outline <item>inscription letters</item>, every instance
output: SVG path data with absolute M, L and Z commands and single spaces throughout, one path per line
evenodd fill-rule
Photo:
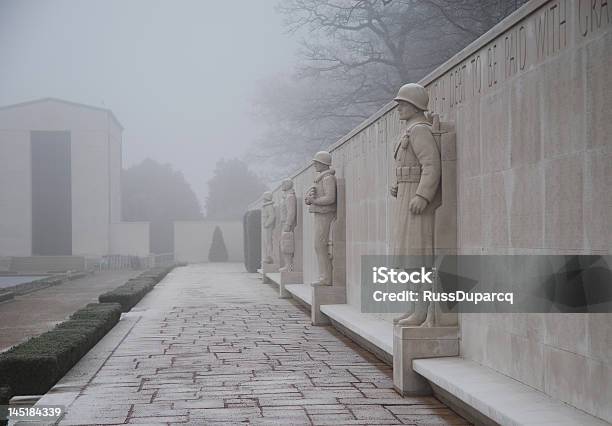
M 540 13 L 536 21 L 536 33 L 537 56 L 539 60 L 557 53 L 560 50 L 566 47 L 567 41 L 567 23 L 566 19 L 567 15 L 567 7 L 566 0 L 560 0 L 544 7 Z
M 610 14 L 608 4 L 608 0 L 578 0 L 578 20 L 580 35 L 585 36 L 599 29 L 603 26 L 610 24 Z
M 430 108 L 437 113 L 444 114 L 461 104 L 497 88 L 503 82 L 514 77 L 539 63 L 555 56 L 568 47 L 568 43 L 577 41 L 569 36 L 585 37 L 612 23 L 611 0 L 551 0 L 524 18 L 462 62 L 455 66 L 428 86 L 431 102 Z

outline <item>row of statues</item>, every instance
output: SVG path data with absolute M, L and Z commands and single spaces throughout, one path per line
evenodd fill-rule
M 402 86 L 394 100 L 398 103 L 399 119 L 406 123 L 406 129 L 393 147 L 393 181 L 389 193 L 396 201 L 393 206 L 390 251 L 392 255 L 406 255 L 419 256 L 426 262 L 433 262 L 435 211 L 441 204 L 441 160 L 440 149 L 432 132 L 432 123 L 426 115 L 429 99 L 426 89 L 418 84 L 407 84 Z M 314 247 L 318 264 L 319 278 L 313 285 L 322 286 L 332 285 L 332 259 L 329 248 L 330 229 L 337 213 L 337 183 L 330 152 L 322 151 L 315 154 L 313 164 L 316 173 L 313 184 L 305 193 L 304 200 L 309 212 L 314 215 Z M 280 246 L 285 268 L 292 271 L 294 251 L 294 231 L 296 224 L 296 198 L 291 179 L 285 179 L 282 186 Z M 434 326 L 434 308 L 429 302 L 418 301 L 413 311 L 397 318 L 394 322 L 406 326 Z M 265 263 L 272 263 L 273 230 L 275 225 L 274 205 L 271 192 L 264 193 L 262 221 L 265 232 Z
M 294 232 L 297 222 L 297 201 L 292 180 L 287 178 L 283 180 L 281 185 L 282 195 L 282 200 L 280 204 L 280 223 L 281 227 L 280 246 L 280 250 L 284 266 L 280 268 L 281 271 L 294 272 L 294 266 L 295 240 Z M 266 192 L 263 194 L 262 217 L 262 225 L 264 229 L 264 255 L 263 262 L 267 264 L 273 264 L 273 233 L 276 222 L 276 214 L 273 200 L 273 196 L 271 192 Z

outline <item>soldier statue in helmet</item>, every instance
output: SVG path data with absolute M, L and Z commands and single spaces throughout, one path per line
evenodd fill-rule
M 281 232 L 280 247 L 283 259 L 284 265 L 279 271 L 285 271 L 292 272 L 294 267 L 293 261 L 295 248 L 294 231 L 296 225 L 297 213 L 297 201 L 295 192 L 293 188 L 293 181 L 287 178 L 282 181 L 281 187 L 283 196 L 280 208 L 281 224 Z
M 434 233 L 435 211 L 441 204 L 441 161 L 440 152 L 432 133 L 431 124 L 425 114 L 428 108 L 429 96 L 423 86 L 412 83 L 401 87 L 395 100 L 398 104 L 399 119 L 406 122 L 406 129 L 393 148 L 393 181 L 390 191 L 392 197 L 397 198 L 393 211 L 391 253 L 397 256 L 409 256 L 413 259 L 420 259 L 421 266 L 432 266 L 434 253 Z M 414 311 L 395 319 L 396 324 L 407 326 L 433 325 L 433 309 L 430 309 L 429 302 L 415 302 Z
M 335 219 L 337 202 L 336 197 L 336 181 L 335 172 L 331 167 L 331 154 L 325 151 L 321 151 L 316 153 L 313 159 L 313 163 L 316 173 L 314 184 L 307 192 L 305 196 L 305 202 L 309 207 L 309 212 L 314 213 L 314 244 L 319 270 L 320 279 L 312 285 L 332 285 L 332 260 L 328 249 L 328 245 L 331 223 Z
M 264 229 L 264 256 L 263 263 L 270 264 L 274 262 L 272 255 L 273 251 L 273 232 L 276 221 L 276 216 L 272 192 L 266 191 L 263 195 L 262 218 L 262 225 Z

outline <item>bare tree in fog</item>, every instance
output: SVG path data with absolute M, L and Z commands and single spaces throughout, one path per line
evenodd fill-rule
M 206 200 L 206 219 L 215 220 L 236 220 L 241 219 L 249 204 L 254 201 L 266 190 L 266 186 L 256 174 L 251 171 L 246 163 L 237 159 L 222 159 L 217 162 L 213 177 L 208 182 L 209 191 Z
M 149 158 L 140 163 L 124 170 L 122 174 L 122 201 L 123 221 L 150 221 L 150 249 L 152 253 L 166 253 L 173 252 L 173 222 L 181 220 L 202 220 L 202 215 L 200 206 L 195 194 L 181 172 L 175 170 L 168 164 L 163 165 Z
M 474 0 L 395 0 L 384 2 L 380 0 L 284 0 L 276 7 L 283 15 L 289 32 L 301 36 L 300 62 L 294 76 L 282 78 L 276 76 L 263 86 L 256 103 L 259 113 L 268 126 L 268 132 L 259 144 L 264 157 L 269 155 L 291 167 L 302 162 L 313 152 L 330 145 L 390 100 L 401 84 L 410 81 L 417 81 L 472 41 L 526 1 Z

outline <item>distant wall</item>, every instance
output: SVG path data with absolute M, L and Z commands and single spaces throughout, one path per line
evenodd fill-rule
M 73 253 L 92 255 L 102 255 L 109 252 L 109 235 L 110 229 L 109 206 L 108 141 L 108 135 L 101 131 L 75 130 L 71 132 L 72 163 L 72 245 Z
M 463 254 L 548 253 L 610 254 L 612 250 L 612 125 L 612 10 L 604 0 L 532 0 L 422 80 L 430 94 L 430 109 L 446 121 L 455 122 L 457 135 L 458 249 Z M 612 406 L 608 399 L 612 391 L 612 314 L 501 315 L 473 314 L 460 316 L 462 356 L 499 371 L 593 415 L 612 422 Z M 394 201 L 389 195 L 391 149 L 402 129 L 392 102 L 330 147 L 337 178 L 345 179 L 347 303 L 360 309 L 360 255 L 387 253 L 390 236 L 390 216 Z M 312 182 L 313 170 L 310 164 L 292 176 L 302 211 L 304 283 L 312 282 L 317 269 L 313 248 L 312 217 L 300 199 Z
M 208 256 L 214 230 L 216 226 L 220 226 L 228 253 L 228 261 L 233 262 L 244 262 L 243 243 L 243 226 L 242 221 L 178 221 L 174 223 L 174 246 L 175 260 L 181 262 L 195 263 L 208 262 Z
M 28 256 L 26 257 L 14 257 L 10 258 L 10 272 L 17 273 L 39 273 L 54 272 L 77 271 L 82 271 L 86 269 L 86 261 L 84 257 L 80 256 Z
M 123 222 L 111 224 L 110 250 L 110 254 L 117 255 L 128 255 L 141 257 L 145 257 L 149 255 L 149 235 L 149 222 Z

